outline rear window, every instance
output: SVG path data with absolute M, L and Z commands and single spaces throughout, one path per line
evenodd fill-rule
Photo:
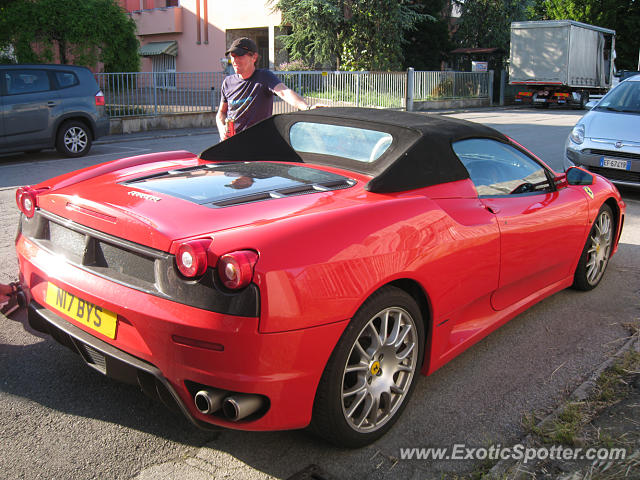
M 391 134 L 384 132 L 366 129 L 336 125 L 307 122 L 300 122 L 293 124 L 289 132 L 291 146 L 298 152 L 335 156 L 366 163 L 375 162 L 391 145 L 393 138 Z
M 80 83 L 76 75 L 72 72 L 60 71 L 56 71 L 55 74 L 56 80 L 60 88 L 66 88 L 74 86 Z
M 304 188 L 314 185 L 323 185 L 329 187 L 336 184 L 343 184 L 347 179 L 336 174 L 298 165 L 255 162 L 240 163 L 213 164 L 176 170 L 137 179 L 126 183 L 126 185 L 138 187 L 148 191 L 162 193 L 201 204 L 224 201 L 236 198 L 276 191 Z

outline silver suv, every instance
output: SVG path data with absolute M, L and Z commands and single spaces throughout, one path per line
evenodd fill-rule
M 65 65 L 0 65 L 0 152 L 11 152 L 20 151 L 31 152 L 54 147 L 63 155 L 71 157 L 83 156 L 90 150 L 93 140 L 109 133 L 109 119 L 106 114 L 104 96 L 90 70 L 84 67 Z

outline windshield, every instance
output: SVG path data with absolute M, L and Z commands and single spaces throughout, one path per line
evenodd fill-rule
M 307 122 L 298 122 L 292 126 L 289 133 L 291 145 L 296 151 L 301 152 L 336 156 L 367 163 L 374 162 L 388 149 L 392 142 L 393 138 L 391 134 L 384 132 L 366 129 L 327 124 Z
M 640 82 L 636 81 L 632 82 L 629 81 L 621 83 L 612 90 L 601 101 L 596 108 L 600 110 L 631 113 L 640 113 Z

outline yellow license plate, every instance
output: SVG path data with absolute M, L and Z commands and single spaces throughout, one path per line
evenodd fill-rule
M 46 303 L 51 307 L 111 339 L 115 338 L 117 322 L 117 314 L 80 298 L 68 292 L 49 282 L 46 295 Z

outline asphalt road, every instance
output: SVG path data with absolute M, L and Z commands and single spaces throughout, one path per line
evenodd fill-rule
M 565 290 L 531 308 L 429 377 L 421 377 L 410 403 L 396 426 L 376 444 L 359 450 L 339 450 L 299 431 L 259 433 L 229 431 L 202 432 L 147 398 L 137 388 L 113 382 L 86 367 L 79 358 L 50 339 L 25 331 L 21 323 L 0 317 L 0 479 L 125 479 L 288 478 L 315 463 L 320 479 L 439 478 L 443 472 L 464 473 L 479 467 L 472 461 L 399 460 L 401 447 L 451 447 L 456 444 L 479 447 L 515 444 L 523 435 L 522 417 L 526 414 L 550 411 L 623 343 L 630 333 L 625 324 L 640 321 L 640 193 L 623 192 L 628 209 L 619 253 L 614 257 L 600 286 L 589 294 Z M 216 140 L 215 132 L 190 131 L 191 135 L 165 138 L 131 137 L 94 146 L 91 155 L 80 160 L 60 159 L 54 152 L 0 157 L 0 282 L 14 280 L 18 275 L 13 243 L 18 215 L 14 200 L 14 189 L 74 169 L 120 157 L 157 151 L 185 149 L 198 152 Z M 532 150 L 560 171 L 564 140 L 581 111 L 501 110 L 460 113 L 453 115 L 494 126 Z

